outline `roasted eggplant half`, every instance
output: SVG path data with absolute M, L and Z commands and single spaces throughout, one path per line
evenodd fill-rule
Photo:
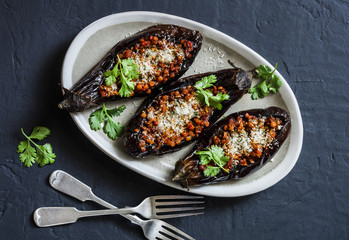
M 152 95 L 145 99 L 129 122 L 126 128 L 126 135 L 124 139 L 124 145 L 127 151 L 133 156 L 139 158 L 152 154 L 162 154 L 176 151 L 198 138 L 205 130 L 222 116 L 228 109 L 231 105 L 237 101 L 247 92 L 251 85 L 252 73 L 238 68 L 231 68 L 218 71 L 194 75 L 180 79 L 161 90 L 156 91 Z M 222 101 L 220 106 L 215 106 L 205 103 L 200 97 L 200 93 L 198 93 L 199 85 L 214 76 L 216 80 L 211 86 L 204 90 L 210 94 L 214 98 L 219 96 L 223 96 L 229 95 L 229 99 Z
M 291 120 L 287 112 L 277 107 L 272 107 L 265 109 L 256 109 L 234 113 L 221 120 L 207 130 L 200 140 L 186 157 L 176 163 L 173 175 L 173 181 L 178 182 L 181 186 L 186 187 L 194 185 L 208 184 L 231 180 L 240 179 L 251 174 L 265 165 L 274 155 L 278 151 L 288 135 L 291 125 Z
M 73 86 L 71 90 L 64 89 L 64 95 L 63 100 L 57 107 L 73 112 L 78 112 L 97 105 L 103 102 L 112 101 L 126 97 L 147 96 L 155 89 L 175 81 L 181 77 L 192 64 L 200 49 L 202 44 L 202 36 L 199 31 L 191 30 L 183 27 L 172 25 L 156 25 L 147 28 L 119 42 L 83 77 Z M 133 69 L 136 72 L 127 83 L 123 82 L 122 76 L 128 74 L 130 69 L 132 72 L 132 65 L 136 65 L 136 69 Z M 124 75 L 116 72 L 120 70 L 115 68 L 119 64 L 124 64 Z M 122 88 L 124 85 L 130 88 L 126 94 Z M 109 77 L 111 73 L 115 74 L 113 79 Z

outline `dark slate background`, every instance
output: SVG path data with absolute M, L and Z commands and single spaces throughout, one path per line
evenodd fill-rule
M 48 184 L 48 177 L 53 170 L 60 169 L 65 170 L 90 185 L 97 195 L 119 206 L 136 204 L 147 196 L 161 194 L 177 194 L 181 192 L 152 181 L 129 170 L 106 156 L 84 137 L 73 122 L 68 113 L 57 109 L 57 103 L 62 97 L 57 84 L 60 80 L 61 65 L 66 51 L 74 37 L 91 22 L 110 14 L 133 10 L 145 10 L 162 12 L 177 15 L 197 21 L 222 31 L 250 47 L 272 63 L 279 62 L 278 69 L 288 82 L 298 99 L 304 123 L 304 144 L 299 160 L 291 173 L 276 185 L 260 193 L 240 198 L 218 198 L 208 197 L 205 216 L 168 220 L 172 224 L 198 239 L 349 239 L 349 178 L 348 129 L 349 23 L 349 1 L 188 1 L 184 0 L 166 1 L 98 1 L 18 1 L 6 0 L 0 2 L 0 97 L 0 239 L 144 239 L 141 229 L 121 217 L 113 216 L 79 220 L 76 224 L 50 228 L 39 228 L 34 225 L 32 215 L 35 209 L 42 206 L 76 206 L 82 209 L 92 209 L 98 207 L 91 203 L 81 203 L 50 188 Z M 19 161 L 16 146 L 22 138 L 20 131 L 21 126 L 28 132 L 36 125 L 48 126 L 53 132 L 48 139 L 53 145 L 57 158 L 55 163 L 41 168 L 37 166 L 25 169 Z

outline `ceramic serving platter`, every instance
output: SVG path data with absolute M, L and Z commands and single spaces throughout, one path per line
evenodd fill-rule
M 200 31 L 203 36 L 203 45 L 195 61 L 184 76 L 227 68 L 229 68 L 228 59 L 232 61 L 236 66 L 249 70 L 263 64 L 274 67 L 261 56 L 243 44 L 231 37 L 212 28 L 194 21 L 171 15 L 161 13 L 143 12 L 125 12 L 107 16 L 94 22 L 81 31 L 72 42 L 65 56 L 62 71 L 62 86 L 69 89 L 80 79 L 118 42 L 126 37 L 154 24 L 173 24 Z M 266 108 L 272 106 L 280 107 L 288 111 L 292 120 L 292 127 L 288 138 L 273 159 L 257 172 L 240 180 L 190 188 L 189 192 L 204 195 L 220 197 L 234 197 L 252 194 L 263 190 L 275 184 L 288 174 L 294 166 L 300 154 L 303 138 L 303 129 L 301 115 L 297 101 L 291 89 L 284 78 L 277 72 L 282 81 L 283 85 L 278 93 L 259 100 L 252 100 L 251 95 L 247 94 L 227 111 L 225 116 L 233 112 L 257 108 Z M 123 138 L 112 141 L 101 131 L 95 132 L 89 128 L 88 117 L 97 108 L 78 113 L 72 113 L 71 117 L 79 128 L 90 141 L 106 154 L 116 161 L 134 171 L 156 181 L 181 190 L 188 191 L 177 184 L 171 181 L 171 175 L 176 161 L 185 156 L 193 146 L 192 144 L 177 152 L 160 156 L 150 156 L 144 159 L 136 159 L 127 154 L 123 145 Z M 126 110 L 116 120 L 125 125 L 139 106 L 143 99 L 124 100 L 108 103 L 107 107 L 126 105 Z M 256 79 L 252 85 L 256 84 Z

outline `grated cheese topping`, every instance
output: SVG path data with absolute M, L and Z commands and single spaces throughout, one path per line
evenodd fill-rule
M 143 53 L 139 52 L 142 50 L 137 50 L 131 57 L 139 67 L 139 72 L 140 74 L 139 81 L 146 83 L 151 81 L 155 79 L 155 72 L 156 74 L 158 64 L 161 63 L 169 64 L 175 60 L 179 56 L 184 58 L 184 50 L 177 45 L 164 39 L 159 42 L 162 48 L 149 48 Z
M 271 144 L 274 138 L 272 135 L 275 132 L 270 127 L 266 125 L 266 117 L 261 117 L 257 118 L 253 118 L 249 120 L 253 127 L 247 129 L 244 127 L 241 129 L 234 128 L 234 130 L 229 132 L 227 139 L 228 141 L 222 146 L 227 155 L 231 157 L 234 165 L 239 164 L 239 160 L 238 159 L 249 158 L 253 151 L 257 150 L 262 151 Z M 274 129 L 280 130 L 281 123 Z M 244 122 L 244 126 L 248 124 Z
M 201 104 L 195 96 L 186 101 L 182 99 L 177 99 L 168 103 L 167 106 L 167 111 L 162 112 L 159 110 L 154 110 L 148 113 L 148 118 L 156 120 L 158 124 L 155 128 L 156 130 L 156 135 L 159 136 L 167 135 L 168 137 L 177 136 L 186 129 L 187 125 L 191 120 L 193 118 L 198 115 L 198 109 Z
M 252 141 L 250 137 L 249 139 L 248 133 L 244 130 L 243 129 L 240 133 L 236 132 L 234 132 L 228 137 L 229 143 L 225 145 L 225 149 L 229 154 L 233 156 L 237 154 L 244 154 L 252 152 L 252 147 L 251 145 Z
M 253 129 L 250 133 L 250 138 L 254 144 L 260 144 L 263 148 L 267 145 L 269 137 L 269 134 L 267 133 L 265 128 L 255 128 L 257 129 Z

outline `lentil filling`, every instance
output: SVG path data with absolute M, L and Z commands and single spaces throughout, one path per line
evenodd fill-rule
M 186 58 L 192 58 L 193 42 L 183 39 L 178 43 L 172 42 L 164 38 L 160 39 L 156 36 L 151 36 L 141 39 L 133 46 L 118 54 L 120 60 L 125 59 L 133 59 L 138 66 L 139 78 L 131 80 L 135 83 L 135 88 L 130 96 L 134 95 L 134 92 L 151 94 L 151 89 L 160 84 L 167 82 L 169 79 L 174 78 L 180 69 L 182 64 Z M 104 82 L 99 88 L 100 95 L 104 98 L 116 95 L 119 95 L 120 83 L 114 84 L 107 86 Z
M 163 146 L 169 146 L 173 147 L 187 141 L 191 141 L 193 137 L 198 137 L 202 131 L 210 125 L 209 119 L 213 112 L 214 108 L 198 101 L 194 86 L 187 86 L 186 87 L 172 91 L 167 94 L 162 95 L 157 98 L 152 106 L 142 112 L 141 117 L 145 119 L 144 125 L 139 129 L 134 129 L 135 133 L 141 131 L 141 135 L 139 143 L 139 147 L 143 152 L 147 150 L 147 148 L 155 149 L 159 149 Z M 225 89 L 221 86 L 214 86 L 207 89 L 215 95 L 219 93 L 226 93 Z
M 224 167 L 227 171 L 239 165 L 242 166 L 249 166 L 254 164 L 271 145 L 278 132 L 282 127 L 282 122 L 279 118 L 271 117 L 250 116 L 247 112 L 244 116 L 238 116 L 236 119 L 230 118 L 228 124 L 224 125 L 217 135 L 213 137 L 212 144 L 223 148 L 226 155 L 230 157 L 230 159 Z M 204 172 L 208 165 L 199 165 L 199 169 Z

